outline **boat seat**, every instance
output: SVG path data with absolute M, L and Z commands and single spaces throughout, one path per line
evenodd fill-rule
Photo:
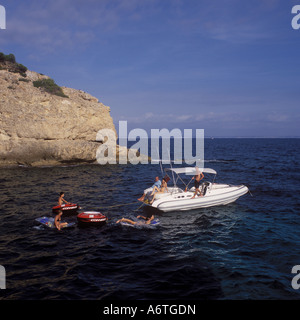
M 156 193 L 155 200 L 156 198 L 156 200 L 164 197 L 170 195 L 170 192 L 166 192 L 162 193 Z

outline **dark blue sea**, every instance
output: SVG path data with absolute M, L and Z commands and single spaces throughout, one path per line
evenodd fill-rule
M 243 196 L 236 202 L 228 205 L 183 212 L 175 212 L 156 214 L 162 223 L 155 228 L 134 228 L 116 224 L 116 220 L 122 217 L 134 217 L 138 214 L 149 214 L 136 199 L 142 195 L 144 189 L 151 186 L 156 175 L 162 176 L 159 165 L 85 165 L 38 168 L 22 167 L 0 169 L 0 264 L 6 268 L 6 290 L 0 290 L 0 300 L 58 300 L 65 299 L 114 300 L 181 299 L 188 300 L 267 299 L 300 299 L 300 291 L 292 288 L 292 267 L 300 262 L 300 139 L 205 139 L 205 166 L 218 171 L 216 182 L 247 185 L 252 193 Z M 66 200 L 80 204 L 82 211 L 100 211 L 108 217 L 108 223 L 101 227 L 82 228 L 76 227 L 59 231 L 41 226 L 34 220 L 38 217 L 52 215 L 51 208 L 55 205 L 60 191 L 64 191 Z M 69 221 L 76 221 L 76 214 L 64 218 Z

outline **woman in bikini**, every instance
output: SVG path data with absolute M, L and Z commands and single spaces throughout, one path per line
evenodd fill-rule
M 154 195 L 150 203 L 151 205 L 155 199 L 156 195 L 159 194 L 163 193 L 168 192 L 167 183 L 164 177 L 162 180 L 161 188 L 160 189 L 156 187 L 154 187 L 153 192 L 152 191 L 151 196 Z

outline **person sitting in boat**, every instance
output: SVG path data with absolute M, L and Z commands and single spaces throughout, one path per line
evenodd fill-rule
M 68 204 L 70 203 L 68 202 L 64 199 L 64 192 L 60 192 L 60 195 L 58 200 L 58 204 L 60 207 L 63 203 L 64 201 L 67 205 Z
M 60 229 L 68 224 L 69 223 L 65 222 L 61 222 L 61 219 L 63 212 L 62 210 L 58 210 L 58 212 L 56 216 L 54 222 L 55 226 L 58 230 L 62 230 Z
M 163 193 L 168 192 L 167 183 L 166 179 L 164 177 L 162 180 L 161 188 L 154 187 L 152 192 L 151 195 L 152 196 L 154 197 L 152 199 L 150 203 L 151 205 L 155 199 L 156 195 L 159 194 Z
M 200 188 L 200 181 L 204 178 L 204 174 L 202 172 L 200 173 L 199 173 L 192 178 L 193 179 L 195 180 L 195 192 L 192 198 L 191 199 L 195 198 L 195 196 L 199 193 L 200 196 L 204 196 L 203 195 L 199 188 Z
M 149 188 L 145 190 L 144 191 L 143 195 L 137 200 L 140 201 L 144 201 L 145 197 L 150 195 L 152 191 L 153 191 L 155 187 L 160 188 L 161 186 L 161 182 L 158 176 L 156 177 L 155 178 L 155 183 Z
M 154 219 L 154 215 L 153 215 L 149 218 L 150 217 L 145 217 L 140 215 L 136 217 L 138 218 L 142 218 L 146 221 L 134 221 L 130 219 L 124 218 L 120 219 L 115 223 L 125 222 L 135 225 L 139 225 L 150 224 L 153 219 Z

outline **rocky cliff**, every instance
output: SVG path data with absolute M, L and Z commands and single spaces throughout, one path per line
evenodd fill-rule
M 35 81 L 49 79 L 48 77 L 28 70 L 23 75 L 1 67 L 0 72 L 0 165 L 14 165 L 18 164 L 33 165 L 53 165 L 65 163 L 75 163 L 82 162 L 91 163 L 96 161 L 96 151 L 100 144 L 96 140 L 97 131 L 104 128 L 115 129 L 110 113 L 110 108 L 100 103 L 98 99 L 80 90 L 62 87 L 63 92 L 65 96 L 58 96 L 47 92 L 42 88 L 33 86 Z

